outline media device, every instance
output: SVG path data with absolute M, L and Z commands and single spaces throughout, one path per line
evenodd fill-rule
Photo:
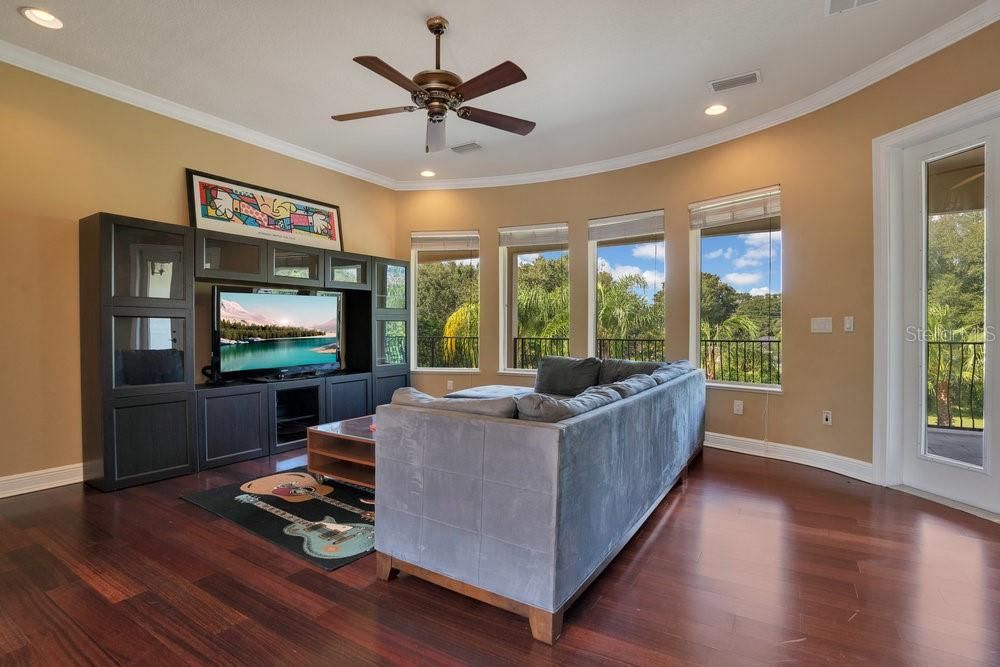
M 344 296 L 341 292 L 272 288 L 248 288 L 215 286 L 213 290 L 214 311 L 212 376 L 219 380 L 252 377 L 270 378 L 330 372 L 344 368 L 343 331 Z

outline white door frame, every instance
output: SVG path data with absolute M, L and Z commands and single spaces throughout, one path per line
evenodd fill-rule
M 873 479 L 876 484 L 894 486 L 902 483 L 902 464 L 904 411 L 903 346 L 905 339 L 905 327 L 903 315 L 903 149 L 986 121 L 1000 116 L 1000 91 L 995 91 L 954 108 L 874 139 L 872 143 L 873 175 L 874 263 L 874 366 L 873 389 Z

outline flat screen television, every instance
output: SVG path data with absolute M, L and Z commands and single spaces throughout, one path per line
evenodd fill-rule
M 252 376 L 271 377 L 310 372 L 330 372 L 344 368 L 343 345 L 343 294 L 339 292 L 288 289 L 224 287 L 216 286 L 214 290 L 213 369 L 221 379 Z

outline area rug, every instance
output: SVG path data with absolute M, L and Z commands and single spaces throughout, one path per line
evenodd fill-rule
M 334 570 L 373 552 L 375 531 L 373 490 L 330 480 L 319 481 L 302 467 L 291 470 L 183 496 L 186 500 L 238 525 L 326 570 Z

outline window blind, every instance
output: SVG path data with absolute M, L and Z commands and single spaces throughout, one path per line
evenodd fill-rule
M 411 232 L 411 248 L 420 251 L 449 251 L 478 250 L 480 245 L 479 231 L 458 231 L 454 232 Z
M 738 223 L 775 217 L 779 215 L 781 210 L 781 193 L 780 186 L 772 186 L 715 199 L 698 202 L 689 205 L 690 224 L 692 229 L 703 229 Z
M 602 241 L 629 238 L 646 237 L 664 234 L 664 214 L 662 210 L 589 220 L 588 230 L 589 240 L 594 241 Z
M 553 245 L 568 244 L 568 223 L 552 223 L 547 224 L 517 227 L 504 227 L 499 229 L 499 243 L 501 247 L 515 247 Z

